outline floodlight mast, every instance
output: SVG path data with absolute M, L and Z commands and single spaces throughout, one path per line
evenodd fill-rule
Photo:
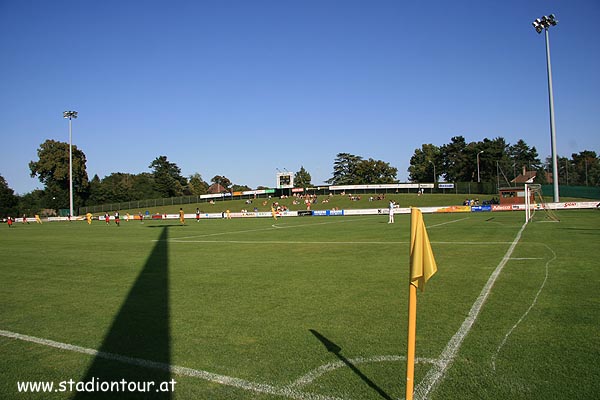
M 484 151 L 483 150 L 478 152 L 476 157 L 477 159 L 477 175 L 478 183 L 480 183 L 481 182 L 480 177 L 480 154 L 484 153 Z
M 62 116 L 66 119 L 69 118 L 69 217 L 73 217 L 73 179 L 72 156 L 72 119 L 77 119 L 77 111 L 64 111 Z
M 544 31 L 545 33 L 546 55 L 548 84 L 549 102 L 550 118 L 551 138 L 552 166 L 553 166 L 553 174 L 552 178 L 553 182 L 553 202 L 559 202 L 558 171 L 558 167 L 556 145 L 556 134 L 555 127 L 554 106 L 553 95 L 552 74 L 550 56 L 550 52 L 549 35 L 548 30 L 550 26 L 555 26 L 559 22 L 555 18 L 554 14 L 550 14 L 550 15 L 537 18 L 532 24 L 538 34 Z

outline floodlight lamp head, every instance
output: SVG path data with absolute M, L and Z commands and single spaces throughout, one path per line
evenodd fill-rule
M 77 118 L 77 114 L 79 114 L 75 111 L 65 111 L 63 112 L 63 116 L 65 119 L 69 118 L 67 119 Z

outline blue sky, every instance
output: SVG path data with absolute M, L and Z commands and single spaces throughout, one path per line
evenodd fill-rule
M 410 156 L 424 143 L 445 144 L 458 134 L 471 141 L 502 136 L 512 145 L 520 139 L 536 147 L 541 158 L 551 155 L 544 36 L 536 33 L 531 24 L 534 19 L 554 12 L 560 24 L 550 30 L 558 152 L 561 157 L 585 150 L 600 152 L 600 32 L 591 20 L 600 13 L 599 0 L 412 1 L 286 1 L 34 1 L 0 0 L 0 135 L 2 142 L 0 173 L 20 195 L 43 186 L 30 175 L 28 163 L 37 159 L 37 148 L 47 139 L 68 142 L 68 122 L 61 117 L 64 110 L 78 110 L 79 118 L 73 121 L 73 142 L 86 154 L 88 175 L 104 177 L 114 172 L 150 173 L 149 164 L 161 154 L 179 166 L 186 177 L 197 172 L 208 182 L 214 175 L 224 175 L 237 184 L 274 186 L 277 169 L 295 172 L 303 165 L 316 185 L 331 177 L 336 153 L 345 152 L 385 161 L 399 169 L 398 179 L 407 181 Z

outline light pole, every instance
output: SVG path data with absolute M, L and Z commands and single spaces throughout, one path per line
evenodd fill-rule
M 434 183 L 434 185 L 437 180 L 436 170 L 435 165 L 431 160 L 427 160 L 430 162 L 428 163 L 431 163 L 433 167 L 434 179 L 433 178 Z
M 558 22 L 553 14 L 536 19 L 532 24 L 538 34 L 540 34 L 543 30 L 545 33 L 546 55 L 547 66 L 548 88 L 550 116 L 551 140 L 552 161 L 553 171 L 553 202 L 559 202 L 558 171 L 558 166 L 556 148 L 556 136 L 555 127 L 554 106 L 553 95 L 552 76 L 550 56 L 550 47 L 548 30 L 550 26 L 555 26 Z
M 63 111 L 63 117 L 69 119 L 69 206 L 69 216 L 73 218 L 73 179 L 72 156 L 72 119 L 77 118 L 77 111 Z
M 477 169 L 478 183 L 480 183 L 480 154 L 484 153 L 483 149 L 482 151 L 478 152 L 477 155 Z

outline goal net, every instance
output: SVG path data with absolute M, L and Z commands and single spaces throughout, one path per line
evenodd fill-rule
M 541 184 L 525 184 L 525 200 L 526 222 L 529 222 L 536 214 L 536 212 L 542 214 L 545 221 L 552 222 L 558 222 L 560 221 L 555 211 L 548 206 L 543 197 Z

